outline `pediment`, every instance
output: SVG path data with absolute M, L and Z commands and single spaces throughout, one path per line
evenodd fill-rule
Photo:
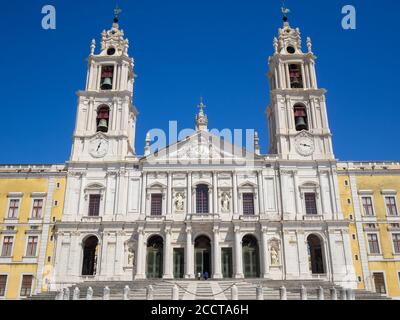
M 173 164 L 228 164 L 229 162 L 233 163 L 244 164 L 249 161 L 253 161 L 261 157 L 249 151 L 242 147 L 232 144 L 217 136 L 205 131 L 200 131 L 185 139 L 169 146 L 142 159 L 142 161 L 152 164 L 160 164 L 164 163 Z

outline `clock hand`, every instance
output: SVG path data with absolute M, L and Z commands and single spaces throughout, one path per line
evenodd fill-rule
M 98 146 L 97 150 L 98 152 L 100 148 L 102 143 L 100 142 Z

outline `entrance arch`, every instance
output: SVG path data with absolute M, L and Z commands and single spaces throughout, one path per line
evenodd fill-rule
M 95 236 L 91 236 L 85 239 L 82 244 L 83 248 L 83 252 L 82 275 L 84 276 L 92 276 L 96 275 L 98 251 L 98 238 Z
M 258 241 L 254 236 L 250 235 L 245 235 L 247 236 L 243 237 L 242 244 L 243 268 L 245 278 L 256 278 L 260 277 L 260 267 L 259 250 Z
M 325 268 L 323 254 L 322 240 L 316 235 L 309 235 L 307 238 L 307 245 L 308 249 L 309 261 L 310 271 L 314 274 L 324 274 L 326 273 Z
M 207 272 L 210 278 L 211 274 L 211 240 L 206 236 L 200 236 L 196 238 L 195 243 L 195 273 L 196 277 L 199 273 L 203 276 L 205 272 Z
M 157 279 L 162 278 L 163 270 L 163 241 L 162 237 L 158 236 L 152 236 L 147 243 L 147 270 L 146 275 L 148 279 Z

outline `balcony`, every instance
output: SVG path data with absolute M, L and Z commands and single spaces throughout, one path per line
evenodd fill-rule
M 209 222 L 218 221 L 220 218 L 219 214 L 203 213 L 199 214 L 195 213 L 196 214 L 188 214 L 187 216 L 187 220 L 189 220 L 197 222 Z
M 102 217 L 98 216 L 85 216 L 81 218 L 82 223 L 83 222 L 98 223 L 102 222 Z
M 304 221 L 323 221 L 323 215 L 318 215 L 310 214 L 308 215 L 304 215 L 303 218 Z

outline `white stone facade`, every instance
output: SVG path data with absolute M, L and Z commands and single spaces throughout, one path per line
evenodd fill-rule
M 207 128 L 207 119 L 202 108 L 196 119 L 196 134 L 152 155 L 148 148 L 143 157 L 137 155 L 134 149 L 136 116 L 137 112 L 132 103 L 133 87 L 133 60 L 127 55 L 128 43 L 116 21 L 111 30 L 103 33 L 101 53 L 96 56 L 94 42 L 89 60 L 88 84 L 86 90 L 79 93 L 78 113 L 72 154 L 68 167 L 68 176 L 63 221 L 57 225 L 56 250 L 56 262 L 53 283 L 54 287 L 94 279 L 107 281 L 141 279 L 152 277 L 170 279 L 177 277 L 194 279 L 200 270 L 209 272 L 209 276 L 216 279 L 254 277 L 281 280 L 322 279 L 353 288 L 356 284 L 352 262 L 348 224 L 341 213 L 337 175 L 326 111 L 324 90 L 318 89 L 315 71 L 315 58 L 311 51 L 311 41 L 307 40 L 309 53 L 302 53 L 299 31 L 291 28 L 287 22 L 280 31 L 280 37 L 274 41 L 275 53 L 270 59 L 271 103 L 267 110 L 270 133 L 270 155 L 247 152 L 212 135 Z M 95 270 L 83 271 L 86 241 L 91 237 L 96 237 L 98 242 L 94 255 Z M 297 132 L 293 109 L 298 102 L 307 109 L 307 128 Z M 114 66 L 112 90 L 101 90 L 101 67 L 110 64 Z M 298 63 L 302 72 L 303 88 L 291 88 L 291 75 L 288 65 Z M 104 105 L 109 106 L 108 132 L 96 132 L 99 125 L 98 107 Z M 89 217 L 91 198 L 99 200 L 97 214 Z M 294 46 L 294 53 L 287 52 L 287 46 Z M 109 48 L 117 49 L 114 54 L 110 54 Z

